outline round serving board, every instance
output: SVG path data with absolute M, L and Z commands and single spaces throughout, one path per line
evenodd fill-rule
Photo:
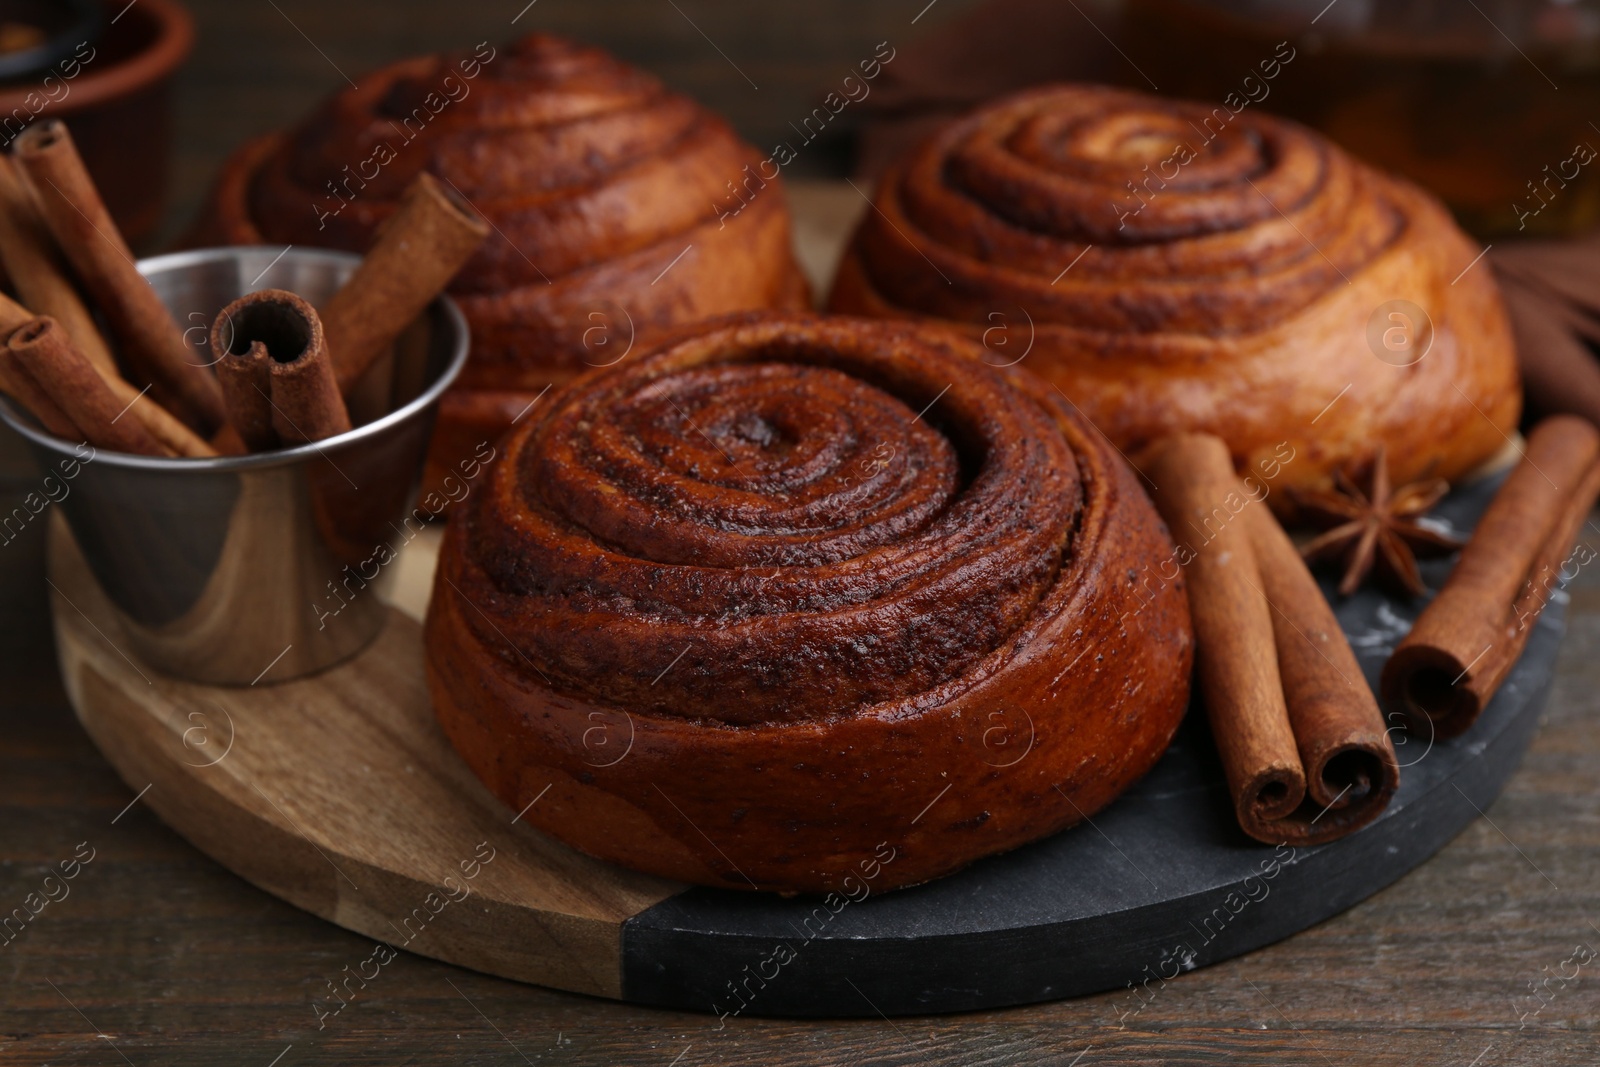
M 398 948 L 505 977 L 637 1002 L 709 1012 L 781 1015 L 868 1015 L 962 1010 L 1056 998 L 1164 979 L 1289 936 L 1362 900 L 1426 859 L 1491 804 L 1527 746 L 1547 690 L 1562 630 L 1564 594 L 1542 616 L 1518 665 L 1472 731 L 1447 743 L 1397 734 L 1403 784 L 1386 813 L 1370 827 L 1329 846 L 1296 849 L 1258 845 L 1237 830 L 1202 714 L 1191 714 L 1168 754 L 1145 780 L 1086 824 L 924 886 L 859 899 L 779 896 L 690 887 L 620 869 L 583 856 L 523 825 L 475 780 L 434 723 L 424 682 L 420 625 L 397 607 L 375 643 L 346 664 L 311 678 L 273 685 L 269 664 L 257 686 L 231 689 L 186 684 L 157 675 L 119 652 L 116 621 L 59 523 L 51 543 L 55 630 L 67 691 L 87 731 L 141 800 L 199 848 L 259 887 L 324 918 Z M 1337 607 L 1370 681 L 1415 614 L 1415 609 L 1366 590 Z M 1471 527 L 1499 480 L 1494 479 L 1453 495 L 1436 513 L 1461 531 Z M 402 563 L 410 591 L 395 601 L 417 612 L 432 559 L 413 556 Z M 1435 588 L 1449 567 L 1438 562 L 1423 571 Z

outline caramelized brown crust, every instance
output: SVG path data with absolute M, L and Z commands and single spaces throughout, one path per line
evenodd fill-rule
M 1284 468 L 1285 485 L 1321 486 L 1339 466 L 1366 462 L 1385 443 L 1402 481 L 1427 473 L 1454 479 L 1498 450 L 1516 422 L 1521 402 L 1511 339 L 1493 274 L 1473 262 L 1478 253 L 1438 203 L 1418 189 L 1362 165 L 1314 132 L 1251 108 L 1238 113 L 1101 87 L 1065 85 L 1010 96 L 945 128 L 887 172 L 841 266 L 831 297 L 832 310 L 883 317 L 926 317 L 991 340 L 990 363 L 1008 362 L 1032 344 L 1023 364 L 1058 385 L 1128 453 L 1166 432 L 1203 431 L 1224 437 L 1240 466 L 1291 443 L 1298 458 Z M 1410 301 L 1432 320 L 1425 356 L 1412 363 L 1420 347 L 1385 349 L 1382 341 L 1406 342 L 1405 322 L 1389 317 L 1389 301 Z
M 473 352 L 457 391 L 489 394 L 476 404 L 485 409 L 507 394 L 532 393 L 614 358 L 630 341 L 641 344 L 671 325 L 747 308 L 804 309 L 807 289 L 790 249 L 790 222 L 781 182 L 769 181 L 740 213 L 719 220 L 717 211 L 759 156 L 714 114 L 605 52 L 536 33 L 505 47 L 408 59 L 364 76 L 357 87 L 332 96 L 298 129 L 247 143 L 225 165 L 191 243 L 286 243 L 364 251 L 414 175 L 427 170 L 465 196 L 496 228 L 450 287 L 472 326 Z
M 915 884 L 1065 827 L 1098 810 L 1145 772 L 1165 749 L 1187 703 L 1192 646 L 1182 583 L 1150 583 L 1142 573 L 1175 550 L 1132 471 L 1037 378 L 978 366 L 970 343 L 911 326 L 844 319 L 748 317 L 707 325 L 641 359 L 576 380 L 519 425 L 447 533 L 427 624 L 428 672 L 439 720 L 469 765 L 515 811 L 551 787 L 524 818 L 597 857 L 691 882 L 779 890 L 833 889 L 884 841 L 897 851 L 878 886 Z

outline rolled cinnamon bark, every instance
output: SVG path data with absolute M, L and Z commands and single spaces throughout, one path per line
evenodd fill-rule
M 77 349 L 55 319 L 40 316 L 18 327 L 7 337 L 7 349 L 38 386 L 73 423 L 86 441 L 97 448 L 158 456 L 166 452 L 137 418 L 127 416 L 127 407 L 118 400 L 85 355 Z
M 32 185 L 43 219 L 64 254 L 107 319 L 124 355 L 177 415 L 204 434 L 215 430 L 224 417 L 220 388 L 211 372 L 194 362 L 182 334 L 146 279 L 137 271 L 131 251 L 120 234 L 81 161 L 65 126 L 58 120 L 44 120 L 31 126 L 16 138 L 15 158 Z
M 245 443 L 238 430 L 230 422 L 219 429 L 207 443 L 221 455 L 242 455 L 252 451 Z M 234 416 L 230 410 L 230 419 Z
M 96 366 L 104 382 L 120 403 L 126 405 L 129 417 L 136 418 L 153 437 L 162 445 L 165 452 L 175 456 L 202 458 L 218 455 L 217 450 L 172 414 L 147 392 L 143 392 L 116 373 L 107 374 L 102 368 Z
M 39 386 L 8 348 L 0 347 L 0 390 L 30 412 L 51 435 L 70 441 L 82 441 L 85 437 L 71 420 Z
M 263 366 L 269 382 L 266 392 L 270 399 L 270 426 L 278 441 L 288 444 L 319 440 L 350 430 L 350 420 L 338 387 L 320 319 L 309 303 L 293 293 L 270 289 L 248 294 L 225 307 L 212 325 L 212 350 L 226 353 L 223 361 L 238 360 L 239 392 L 246 386 L 259 393 Z M 243 415 L 250 425 L 234 424 L 248 445 L 261 437 L 258 406 Z
M 8 335 L 18 327 L 34 317 L 32 313 L 4 293 L 0 293 L 0 335 Z
M 0 156 L 0 262 L 15 286 L 21 302 L 35 314 L 52 316 L 59 322 L 73 342 L 102 374 L 119 375 L 112 353 L 69 276 L 67 265 L 40 213 L 35 194 L 9 157 Z
M 1550 591 L 1563 580 L 1559 572 L 1600 489 L 1600 432 L 1583 419 L 1559 414 L 1542 421 L 1529 435 L 1523 459 L 1498 490 L 1445 584 L 1384 666 L 1381 688 L 1385 702 L 1403 715 L 1409 728 L 1443 738 L 1459 735 L 1474 723 L 1519 656 Z
M 114 373 L 109 376 L 97 365 L 95 369 L 126 413 L 124 417 L 137 419 L 162 448 L 159 454 L 194 457 L 215 456 L 217 452 L 152 399 Z M 69 440 L 87 439 L 76 424 L 56 405 L 8 350 L 0 348 L 0 388 L 28 409 L 51 434 Z M 0 294 L 0 337 L 5 337 L 34 317 L 13 301 Z
M 359 268 L 323 308 L 323 321 L 341 392 L 348 392 L 384 351 L 445 287 L 488 234 L 489 226 L 468 204 L 426 172 L 412 181 L 395 213 L 385 222 Z
M 1195 635 L 1198 681 L 1241 827 L 1253 837 L 1272 844 L 1286 840 L 1276 826 L 1301 806 L 1307 786 L 1277 666 L 1274 628 L 1267 599 L 1260 586 L 1253 540 L 1234 521 L 1240 510 L 1254 506 L 1237 479 L 1227 445 L 1214 435 L 1182 434 L 1161 439 L 1145 452 L 1141 463 L 1155 488 L 1152 495 L 1178 546 L 1177 563 L 1185 569 Z
M 8 157 L 0 156 L 0 262 L 32 313 L 13 304 L 23 317 L 17 322 L 14 315 L 1 316 L 0 329 L 6 335 L 35 313 L 56 319 L 76 347 L 89 359 L 113 393 L 163 446 L 170 454 L 195 457 L 215 455 L 215 450 L 156 401 L 123 378 L 91 314 L 69 278 L 59 250 L 39 213 L 33 193 Z
M 5 393 L 29 411 L 50 434 L 68 440 L 82 440 L 83 436 L 72 421 L 49 397 L 7 348 L 0 347 L 0 391 Z M 27 310 L 5 295 L 0 293 L 0 336 L 7 336 L 33 318 Z
M 226 308 L 214 321 L 209 338 L 215 369 L 222 392 L 229 425 L 211 440 L 212 445 L 226 451 L 226 434 L 230 428 L 242 445 L 241 451 L 265 451 L 279 446 L 278 436 L 273 427 L 270 368 L 272 359 L 262 341 L 239 341 L 236 324 Z M 232 351 L 234 344 L 244 344 L 243 352 Z
M 1267 506 L 1253 502 L 1239 514 L 1255 550 L 1262 588 L 1272 612 L 1277 662 L 1290 722 L 1306 778 L 1307 800 L 1295 813 L 1271 825 L 1271 840 L 1313 844 L 1335 840 L 1377 819 L 1399 786 L 1399 766 L 1382 714 L 1345 635 L 1327 601 L 1298 551 Z

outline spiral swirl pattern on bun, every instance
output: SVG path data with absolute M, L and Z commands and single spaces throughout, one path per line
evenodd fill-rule
M 908 326 L 843 319 L 752 318 L 708 324 L 640 360 L 576 380 L 511 435 L 480 493 L 449 527 L 427 626 L 431 683 L 440 720 L 469 763 L 515 809 L 553 780 L 551 794 L 526 816 L 534 825 L 603 858 L 688 881 L 782 889 L 827 889 L 884 840 L 898 849 L 891 884 L 918 882 L 1056 830 L 1099 808 L 1149 768 L 1168 742 L 1187 701 L 1190 642 L 1182 584 L 1136 586 L 1137 571 L 1174 550 L 1130 469 L 1040 381 L 976 364 L 972 344 Z M 599 767 L 584 747 L 597 723 L 627 734 L 630 754 L 614 767 Z M 1016 732 L 1005 755 L 993 729 L 1002 722 Z M 918 821 L 918 811 L 951 782 L 950 794 Z
M 1337 467 L 1366 461 L 1384 443 L 1403 480 L 1426 471 L 1453 478 L 1495 453 L 1516 421 L 1521 399 L 1504 311 L 1490 271 L 1468 270 L 1478 252 L 1435 201 L 1414 187 L 1363 166 L 1318 134 L 1262 112 L 1171 101 L 1109 88 L 1067 85 L 1022 93 L 952 123 L 887 172 L 841 266 L 830 301 L 834 311 L 934 319 L 989 341 L 988 361 L 1007 364 L 1027 349 L 1026 366 L 1060 386 L 1102 430 L 1128 452 L 1171 430 L 1201 430 L 1224 436 L 1242 466 L 1288 442 L 1300 458 L 1285 469 L 1288 485 L 1322 485 Z
M 716 206 L 758 156 L 715 114 L 601 50 L 536 33 L 507 46 L 409 59 L 365 75 L 356 87 L 334 94 L 296 130 L 251 141 L 226 163 L 192 243 L 286 243 L 364 251 L 416 173 L 427 170 L 458 191 L 493 223 L 495 231 L 450 287 L 473 330 L 472 358 L 442 408 L 440 441 L 463 453 L 498 434 L 543 387 L 604 363 L 673 325 L 746 308 L 802 309 L 807 303 L 806 285 L 790 250 L 790 221 L 781 183 L 771 182 L 738 214 L 719 220 Z

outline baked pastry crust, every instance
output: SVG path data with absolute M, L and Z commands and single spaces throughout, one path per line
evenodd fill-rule
M 688 882 L 787 891 L 839 889 L 887 844 L 879 888 L 918 883 L 1064 828 L 1099 810 L 1147 771 L 1167 747 L 1188 702 L 1192 647 L 1183 580 L 1150 581 L 1149 567 L 1175 550 L 1133 470 L 1045 384 L 1023 372 L 983 369 L 968 341 L 907 325 L 804 316 L 745 316 L 700 326 L 648 356 L 574 381 L 504 439 L 503 453 L 447 529 L 426 628 L 428 678 L 438 718 L 456 748 L 492 792 L 536 827 L 602 859 Z
M 299 128 L 250 140 L 225 163 L 189 244 L 291 244 L 364 251 L 414 175 L 426 170 L 460 191 L 496 230 L 464 267 L 450 288 L 472 328 L 472 354 L 456 386 L 444 399 L 431 467 L 434 476 L 504 430 L 512 416 L 548 385 L 615 359 L 674 325 L 743 309 L 807 309 L 810 292 L 791 250 L 791 220 L 780 180 L 764 182 L 741 211 L 719 219 L 718 207 L 760 158 L 720 117 L 600 50 L 536 33 L 501 49 L 417 57 L 375 71 L 325 101 Z
M 1172 101 L 1105 87 L 1060 84 L 1008 97 L 947 126 L 886 172 L 837 274 L 829 305 L 836 312 L 932 320 L 988 342 L 990 363 L 1016 360 L 1060 387 L 1098 428 L 1129 454 L 1167 431 L 1203 431 L 1223 437 L 1241 468 L 1293 451 L 1280 485 L 1325 488 L 1336 468 L 1364 464 L 1385 444 L 1395 478 L 1459 477 L 1496 453 L 1516 426 L 1521 401 L 1512 339 L 1494 277 L 1439 203 L 1416 187 L 1363 165 L 1315 132 L 1263 112 Z

